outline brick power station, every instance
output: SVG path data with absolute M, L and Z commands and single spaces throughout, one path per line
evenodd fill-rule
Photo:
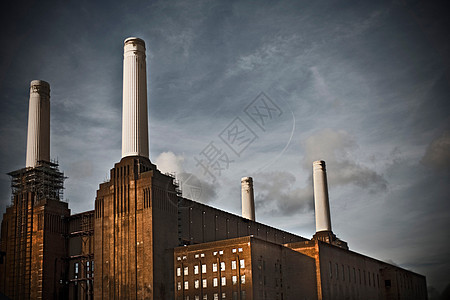
M 62 196 L 64 177 L 57 163 L 50 161 L 50 86 L 46 81 L 32 80 L 30 91 L 26 168 L 11 172 L 12 204 L 6 209 L 1 226 L 0 292 L 6 297 L 13 299 L 117 299 L 238 300 L 265 299 L 269 300 L 306 299 L 427 299 L 426 281 L 424 276 L 349 250 L 347 243 L 337 238 L 332 230 L 329 204 L 325 161 L 313 162 L 316 233 L 311 240 L 256 222 L 252 177 L 242 177 L 242 217 L 182 197 L 181 192 L 174 177 L 161 173 L 149 159 L 145 42 L 138 38 L 127 38 L 124 43 L 122 146 L 122 158 L 110 171 L 110 181 L 100 184 L 96 197 L 94 210 L 72 215 Z

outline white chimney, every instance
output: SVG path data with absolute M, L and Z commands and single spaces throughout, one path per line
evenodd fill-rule
M 332 231 L 331 224 L 330 212 L 328 191 L 327 182 L 326 169 L 324 161 L 314 161 L 313 164 L 313 174 L 314 188 L 315 210 L 316 228 L 316 232 L 325 231 Z
M 129 37 L 124 42 L 123 80 L 123 105 L 122 128 L 122 157 L 135 156 L 149 157 L 148 130 L 147 92 L 146 81 L 146 66 L 145 43 L 143 40 L 135 37 Z
M 29 113 L 28 118 L 27 147 L 26 160 L 26 167 L 36 167 L 39 161 L 50 161 L 50 88 L 49 83 L 41 80 L 33 80 L 30 85 Z
M 242 217 L 246 218 L 250 220 L 255 221 L 255 208 L 254 199 L 253 182 L 252 177 L 244 177 L 241 179 L 242 195 L 241 193 L 242 203 Z

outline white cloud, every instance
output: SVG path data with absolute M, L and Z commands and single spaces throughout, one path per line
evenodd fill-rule
M 164 152 L 159 155 L 156 159 L 155 163 L 158 167 L 159 170 L 163 173 L 172 173 L 179 174 L 183 172 L 184 171 L 183 167 L 184 157 L 180 155 L 177 155 L 172 152 L 168 151 L 169 152 Z

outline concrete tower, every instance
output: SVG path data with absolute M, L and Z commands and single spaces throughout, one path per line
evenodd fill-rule
M 123 79 L 123 105 L 122 128 L 122 158 L 130 156 L 134 156 L 149 157 L 148 128 L 146 74 L 146 67 L 145 42 L 141 39 L 134 37 L 129 37 L 124 42 Z
M 326 169 L 324 161 L 314 161 L 313 164 L 313 174 L 314 188 L 315 210 L 316 228 L 316 232 L 325 231 L 332 231 L 331 222 L 327 181 Z
M 252 177 L 244 177 L 241 179 L 242 195 L 241 193 L 242 203 L 242 217 L 246 218 L 250 220 L 255 221 L 255 208 L 254 199 L 253 182 Z
M 26 167 L 31 167 L 33 168 L 37 166 L 39 161 L 50 161 L 50 88 L 49 83 L 41 80 L 33 80 L 30 85 L 29 113 L 28 120 L 27 152 L 26 157 Z

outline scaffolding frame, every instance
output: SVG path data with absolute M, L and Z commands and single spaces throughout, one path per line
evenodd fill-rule
M 11 178 L 12 197 L 12 201 L 14 201 L 14 195 L 20 192 L 26 191 L 33 192 L 35 196 L 34 199 L 34 205 L 43 199 L 55 200 L 59 201 L 63 200 L 64 180 L 68 178 L 65 177 L 63 172 L 59 171 L 59 164 L 55 161 L 48 162 L 46 161 L 38 161 L 38 165 L 32 168 L 30 167 L 24 168 L 8 173 Z

